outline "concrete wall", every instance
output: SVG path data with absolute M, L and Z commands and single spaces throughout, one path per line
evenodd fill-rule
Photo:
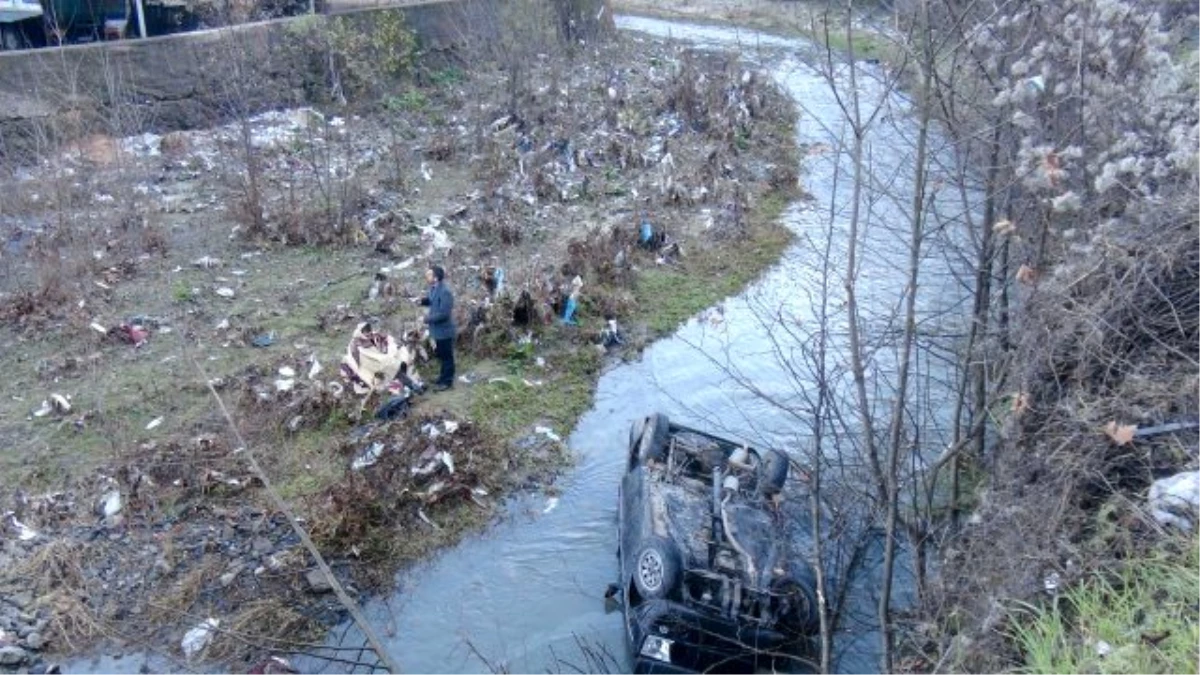
M 290 27 L 306 18 L 292 18 L 206 31 L 119 42 L 17 52 L 0 52 L 0 159 L 23 157 L 46 146 L 49 139 L 62 141 L 98 133 L 116 136 L 151 131 L 159 132 L 208 126 L 230 119 L 237 114 L 316 102 L 327 93 L 321 61 L 311 50 L 299 49 Z M 338 19 L 368 24 L 385 12 L 400 12 L 418 40 L 418 62 L 426 64 L 451 58 L 460 46 L 476 47 L 496 39 L 498 28 L 494 19 L 500 0 L 440 0 L 397 8 L 372 8 L 339 15 Z

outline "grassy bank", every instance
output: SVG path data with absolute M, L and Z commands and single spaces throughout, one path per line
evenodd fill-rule
M 1058 597 L 1039 606 L 1023 604 L 1012 609 L 1010 635 L 1021 651 L 1024 673 L 1197 673 L 1200 638 L 1200 609 L 1197 605 L 1198 587 L 1196 572 L 1200 565 L 1199 542 L 1193 537 L 1176 539 L 1150 553 L 1115 564 L 1113 569 L 1093 574 Z

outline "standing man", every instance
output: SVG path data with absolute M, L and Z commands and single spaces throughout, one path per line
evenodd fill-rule
M 430 288 L 427 295 L 419 301 L 421 305 L 429 308 L 425 321 L 429 328 L 430 334 L 435 341 L 435 354 L 440 361 L 441 369 L 439 378 L 435 382 L 435 391 L 442 391 L 453 387 L 455 373 L 454 344 L 456 329 L 452 315 L 454 299 L 451 291 L 444 281 L 445 271 L 441 266 L 435 265 L 426 270 L 425 276 Z

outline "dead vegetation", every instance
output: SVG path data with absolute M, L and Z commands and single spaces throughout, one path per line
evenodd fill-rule
M 637 37 L 594 46 L 576 62 L 557 54 L 524 66 L 517 98 L 505 73 L 486 68 L 453 77 L 438 70 L 426 85 L 402 77 L 395 100 L 251 115 L 217 128 L 96 140 L 106 161 L 92 161 L 78 149 L 47 147 L 34 174 L 49 176 L 54 200 L 0 205 L 0 233 L 9 245 L 0 261 L 0 362 L 13 376 L 0 408 L 0 437 L 20 444 L 22 457 L 2 465 L 1 501 L 40 535 L 0 550 L 17 564 L 0 581 L 31 578 L 55 628 L 49 649 L 82 651 L 99 639 L 145 639 L 177 653 L 184 632 L 209 616 L 221 616 L 222 629 L 204 654 L 223 663 L 242 663 L 286 639 L 300 640 L 328 618 L 325 598 L 308 586 L 307 562 L 215 414 L 204 383 L 186 365 L 193 357 L 212 370 L 213 386 L 234 401 L 237 423 L 339 571 L 366 588 L 387 587 L 399 567 L 493 519 L 498 502 L 517 488 L 542 486 L 569 459 L 564 447 L 530 431 L 540 419 L 565 434 L 586 405 L 602 359 L 596 346 L 607 319 L 639 316 L 635 282 L 647 269 L 683 271 L 681 259 L 703 260 L 703 246 L 751 234 L 723 214 L 753 210 L 758 195 L 795 189 L 789 105 L 760 75 L 731 57 L 699 54 Z M 424 265 L 445 263 L 457 298 L 464 369 L 481 364 L 512 376 L 506 383 L 479 381 L 450 412 L 418 407 L 404 420 L 373 422 L 381 397 L 361 400 L 333 387 L 348 335 L 360 321 L 374 321 L 399 336 L 422 324 L 408 299 L 422 292 Z M 29 409 L 59 390 L 72 395 L 72 409 L 36 417 Z M 575 326 L 560 322 L 576 276 L 582 281 Z M 646 247 L 636 242 L 643 211 L 660 237 Z M 141 342 L 112 339 L 122 324 L 146 331 Z M 26 184 L 6 173 L 0 188 L 24 194 Z M 283 368 L 297 371 L 293 388 L 279 388 Z M 95 501 L 114 492 L 119 496 L 114 514 Z M 526 374 L 546 381 L 541 388 L 519 384 Z M 354 469 L 377 442 L 380 454 Z M 534 376 L 536 356 L 552 364 Z M 769 263 L 756 259 L 745 275 Z
M 929 605 L 939 608 L 952 636 L 962 630 L 972 641 L 957 640 L 946 653 L 968 668 L 1007 667 L 1024 659 L 1010 638 L 1010 599 L 1037 599 L 1059 588 L 1073 588 L 1098 572 L 1112 573 L 1170 542 L 1170 530 L 1151 517 L 1144 498 L 1154 481 L 1197 467 L 1200 437 L 1195 429 L 1200 351 L 1200 258 L 1195 245 L 1198 235 L 1194 197 L 1153 216 L 1121 220 L 1121 230 L 1099 228 L 1075 239 L 1053 240 L 1055 264 L 1050 275 L 1019 287 L 1026 310 L 1014 335 L 1014 394 L 1006 401 L 997 402 L 993 414 L 1002 422 L 1000 442 L 974 471 L 980 481 L 975 512 L 965 536 L 949 551 L 946 575 Z M 1160 434 L 1155 428 L 1181 422 L 1182 428 Z

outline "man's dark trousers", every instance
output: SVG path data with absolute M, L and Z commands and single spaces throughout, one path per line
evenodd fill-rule
M 439 339 L 435 340 L 435 355 L 439 359 L 441 368 L 439 377 L 436 382 L 436 384 L 448 386 L 453 386 L 455 373 L 454 346 L 454 337 L 443 339 Z

